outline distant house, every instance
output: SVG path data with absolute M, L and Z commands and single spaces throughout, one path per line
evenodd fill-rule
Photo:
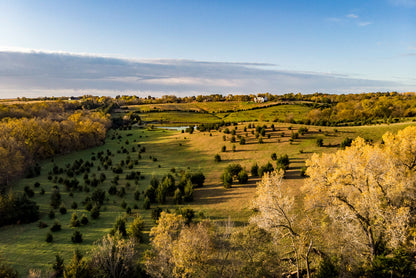
M 254 100 L 255 103 L 262 103 L 267 102 L 267 97 L 255 97 Z

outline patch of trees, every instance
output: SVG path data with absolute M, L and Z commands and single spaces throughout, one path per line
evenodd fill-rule
M 150 184 L 144 193 L 145 198 L 145 202 L 144 207 L 147 209 L 151 203 L 156 203 L 163 204 L 167 202 L 167 198 L 170 196 L 175 204 L 180 204 L 184 202 L 188 202 L 193 201 L 193 196 L 194 188 L 202 187 L 206 178 L 202 172 L 194 172 L 182 171 L 179 181 L 176 181 L 174 177 L 170 174 L 165 175 L 161 180 L 155 177 L 150 180 Z
M 221 176 L 221 180 L 225 188 L 230 188 L 235 181 L 239 181 L 237 182 L 241 184 L 246 184 L 248 181 L 248 174 L 244 168 L 239 164 L 233 163 L 234 164 L 229 164 L 224 170 Z
M 34 222 L 39 219 L 39 207 L 34 201 L 30 200 L 26 194 L 16 195 L 11 192 L 9 193 L 0 195 L 0 227 L 5 225 L 14 224 L 21 224 Z

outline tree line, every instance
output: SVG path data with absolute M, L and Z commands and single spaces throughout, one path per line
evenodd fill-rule
M 3 187 L 9 185 L 11 181 L 24 174 L 30 172 L 30 168 L 35 166 L 37 161 L 62 153 L 67 153 L 72 151 L 91 147 L 103 143 L 107 130 L 110 126 L 109 116 L 102 112 L 82 111 L 76 111 L 72 113 L 67 113 L 61 116 L 57 120 L 50 116 L 43 118 L 38 117 L 26 118 L 4 118 L 0 123 L 0 186 Z

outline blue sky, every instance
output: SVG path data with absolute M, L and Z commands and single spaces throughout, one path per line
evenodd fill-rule
M 0 1 L 0 97 L 19 94 L 26 96 L 93 93 L 111 95 L 122 93 L 137 94 L 174 94 L 186 95 L 204 93 L 256 93 L 268 91 L 274 93 L 301 92 L 308 93 L 319 92 L 338 93 L 380 91 L 416 91 L 416 0 L 340 1 L 335 0 L 319 1 L 93 1 Z

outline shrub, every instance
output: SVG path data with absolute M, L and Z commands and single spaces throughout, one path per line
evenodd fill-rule
M 35 193 L 34 194 L 33 188 L 32 190 L 29 186 L 25 186 L 24 189 L 25 194 L 30 198 L 34 197 Z
M 258 177 L 259 174 L 258 173 L 259 167 L 257 163 L 254 163 L 251 167 L 251 171 L 250 171 L 252 176 L 254 177 Z
M 134 193 L 134 198 L 137 202 L 138 201 L 140 197 L 140 192 L 138 188 Z
M 125 200 L 122 201 L 120 207 L 121 205 L 121 208 L 125 209 L 127 206 L 127 202 L 126 204 Z
M 322 147 L 323 145 L 323 139 L 321 138 L 317 138 L 316 140 L 316 144 L 318 147 Z
M 53 232 L 59 231 L 61 230 L 61 226 L 59 222 L 55 221 L 53 225 L 51 226 L 50 230 Z
M 202 187 L 205 180 L 205 177 L 203 173 L 202 172 L 199 172 L 191 174 L 191 177 L 190 177 L 192 184 L 194 184 L 198 187 Z
M 239 172 L 243 170 L 243 169 L 241 165 L 236 163 L 233 163 L 228 165 L 225 171 L 229 172 L 232 176 L 232 177 L 237 176 Z
M 264 174 L 264 173 L 269 172 L 273 172 L 274 170 L 274 169 L 271 163 L 269 162 L 265 165 L 261 166 L 258 170 L 258 174 L 261 178 Z
M 221 158 L 219 154 L 216 154 L 214 158 L 215 162 L 221 162 Z
M 230 172 L 226 171 L 221 175 L 221 180 L 225 188 L 230 188 L 232 184 L 233 180 L 233 178 Z
M 128 229 L 128 233 L 129 237 L 134 239 L 140 242 L 143 240 L 143 233 L 145 226 L 142 217 L 138 216 L 136 217 L 135 217 L 133 221 L 130 225 Z
M 58 208 L 61 203 L 61 197 L 60 193 L 58 189 L 54 189 L 51 194 L 51 203 L 50 203 L 53 208 L 56 209 Z
M 237 177 L 240 184 L 246 184 L 248 181 L 248 175 L 246 171 L 244 170 L 243 170 L 239 172 Z
M 276 153 L 272 153 L 271 155 L 271 159 L 275 161 L 276 159 L 277 161 L 277 157 Z
M 51 243 L 53 240 L 53 236 L 49 231 L 46 236 L 46 237 L 45 241 L 49 243 Z
M 72 204 L 71 203 L 71 208 L 74 210 L 78 208 L 78 205 L 74 200 Z
M 174 197 L 173 197 L 175 204 L 181 204 L 183 199 L 182 193 L 180 189 L 178 188 L 177 188 L 174 193 Z
M 73 236 L 72 234 L 71 241 L 74 243 L 82 243 L 83 240 L 82 235 L 80 231 L 76 230 L 75 232 L 74 230 Z
M 120 217 L 117 217 L 116 221 L 113 227 L 113 228 L 110 233 L 111 235 L 115 235 L 117 233 L 124 237 L 127 235 L 126 224 L 126 220 L 124 217 L 118 216 Z
M 345 147 L 350 146 L 351 146 L 352 140 L 353 139 L 346 137 L 348 138 L 346 138 L 341 142 L 340 147 L 341 149 L 345 149 Z
M 286 170 L 289 168 L 289 164 L 290 164 L 289 158 L 287 154 L 283 155 L 282 155 L 276 160 L 277 168 L 277 169 L 281 169 Z
M 143 209 L 148 210 L 146 209 L 150 209 L 150 208 L 151 203 L 149 197 L 146 196 L 144 200 L 143 207 Z
M 111 195 L 116 195 L 117 194 L 117 190 L 116 186 L 112 185 L 108 190 L 108 193 Z
M 93 219 L 97 219 L 99 217 L 100 213 L 99 207 L 98 206 L 94 206 L 91 210 L 90 215 L 91 213 L 91 218 Z
M 43 222 L 44 221 L 39 221 L 38 226 L 40 228 L 44 228 L 48 227 L 47 223 Z
M 151 215 L 152 219 L 156 222 L 159 218 L 161 214 L 162 210 L 160 207 L 157 207 L 153 209 L 151 213 Z
M 65 206 L 63 204 L 59 209 L 60 213 L 63 215 L 67 213 L 67 210 Z
M 84 213 L 81 217 L 80 221 L 82 225 L 87 225 L 89 222 L 88 218 Z
M 78 218 L 78 215 L 74 212 L 71 217 L 70 224 L 71 227 L 79 227 L 81 224 Z

